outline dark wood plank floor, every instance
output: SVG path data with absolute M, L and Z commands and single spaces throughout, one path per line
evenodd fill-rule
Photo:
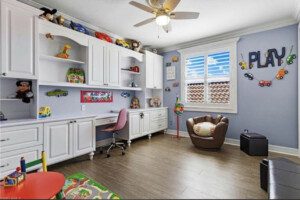
M 217 152 L 212 152 L 200 150 L 193 147 L 189 138 L 184 138 L 180 140 L 172 139 L 170 135 L 157 134 L 153 136 L 151 140 L 144 138 L 134 141 L 131 147 L 127 149 L 126 155 L 122 157 L 120 151 L 116 149 L 111 152 L 112 157 L 108 158 L 103 154 L 96 153 L 93 161 L 89 161 L 87 156 L 85 156 L 49 167 L 49 170 L 61 172 L 67 176 L 77 172 L 81 172 L 97 181 L 116 193 L 127 199 L 146 198 L 156 199 L 169 198 L 240 198 L 267 198 L 267 193 L 260 189 L 259 180 L 259 163 L 262 157 L 252 157 L 245 154 L 239 150 L 237 146 L 224 145 L 221 151 Z M 271 157 L 282 156 L 277 154 L 272 154 Z M 296 157 L 292 160 L 300 161 Z

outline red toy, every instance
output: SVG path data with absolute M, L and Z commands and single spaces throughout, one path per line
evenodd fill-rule
M 270 87 L 272 85 L 272 81 L 265 80 L 261 80 L 260 82 L 259 80 L 259 86 L 263 87 L 266 86 Z
M 101 40 L 102 40 L 112 43 L 113 41 L 112 40 L 107 34 L 99 32 L 95 32 L 95 37 Z
M 135 67 L 130 67 L 130 71 L 132 71 L 138 73 L 140 72 L 140 70 L 138 66 L 133 66 Z

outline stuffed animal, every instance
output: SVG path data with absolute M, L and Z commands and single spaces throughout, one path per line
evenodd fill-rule
M 18 88 L 16 96 L 16 98 L 22 99 L 22 102 L 26 103 L 30 103 L 30 99 L 32 99 L 34 95 L 33 96 L 32 87 L 32 81 L 22 80 L 21 81 L 17 81 L 16 84 Z
M 54 9 L 51 10 L 47 8 L 43 7 L 39 9 L 45 12 L 39 16 L 41 18 L 49 21 L 54 23 L 54 15 L 57 11 L 58 10 Z
M 129 42 L 130 44 L 131 49 L 137 52 L 139 52 L 141 48 L 141 42 L 134 40 L 128 40 L 128 44 Z

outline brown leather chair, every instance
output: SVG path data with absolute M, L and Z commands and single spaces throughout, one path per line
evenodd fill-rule
M 226 134 L 228 127 L 229 119 L 220 115 L 219 115 L 215 118 L 214 118 L 209 115 L 206 116 L 198 117 L 188 119 L 186 122 L 188 132 L 190 136 L 192 142 L 197 148 L 210 149 L 220 149 L 224 142 Z M 200 123 L 202 122 L 210 122 L 216 125 L 215 129 L 212 135 L 212 137 L 202 137 L 194 133 L 194 132 L 193 128 L 194 124 Z

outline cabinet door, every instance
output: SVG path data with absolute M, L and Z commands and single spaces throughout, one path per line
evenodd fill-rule
M 103 42 L 97 39 L 90 38 L 89 41 L 89 54 L 88 61 L 89 59 L 88 74 L 88 80 L 89 80 L 88 84 L 91 85 L 96 85 L 100 86 L 104 84 L 104 74 L 105 54 L 105 44 L 103 44 Z
M 163 57 L 158 55 L 154 55 L 153 62 L 154 62 L 154 66 L 153 67 L 155 76 L 154 77 L 154 88 L 157 89 L 162 89 L 163 87 Z
M 75 122 L 74 125 L 74 156 L 82 155 L 88 153 L 89 153 L 95 150 L 95 131 L 94 124 L 92 119 L 85 119 L 83 120 L 77 120 L 76 124 Z
M 141 127 L 142 131 L 141 131 L 143 135 L 146 134 L 148 134 L 150 131 L 150 114 L 151 113 L 147 112 L 142 113 L 144 114 L 142 119 L 141 120 Z
M 106 71 L 106 75 L 105 79 L 106 79 L 105 83 L 111 86 L 119 86 L 120 82 L 120 75 L 119 56 L 119 49 L 116 47 L 109 46 L 108 48 L 107 46 L 107 64 L 105 69 Z
M 130 113 L 129 116 L 129 132 L 130 138 L 134 138 L 140 135 L 141 131 L 140 120 L 140 113 Z
M 154 54 L 150 52 L 146 52 L 146 88 L 150 88 L 150 89 L 154 88 L 154 71 L 153 66 L 154 68 L 154 62 L 153 58 Z
M 72 131 L 73 133 L 73 128 L 72 123 L 71 125 L 69 121 L 64 121 L 60 122 L 46 123 L 44 125 L 44 147 L 47 157 L 47 162 L 50 164 L 65 160 L 73 157 L 73 136 Z
M 35 62 L 36 61 L 35 54 L 35 50 L 36 40 L 35 42 L 36 26 L 35 17 L 33 13 L 28 10 L 24 9 L 20 7 L 14 6 L 6 2 L 1 2 L 1 41 L 3 41 L 1 45 L 2 52 L 1 56 L 2 60 L 1 65 L 1 76 L 5 77 L 20 78 L 26 78 L 33 79 L 37 78 Z

